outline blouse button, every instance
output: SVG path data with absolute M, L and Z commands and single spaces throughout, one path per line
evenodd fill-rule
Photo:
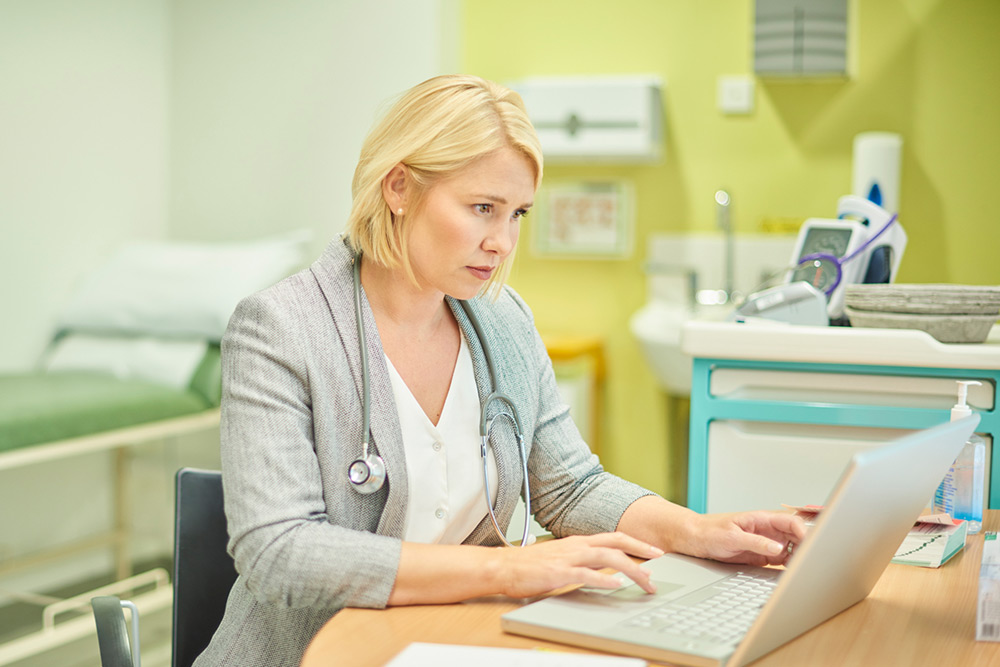
M 434 514 L 437 519 L 444 519 L 446 514 L 444 510 L 442 509 L 437 509 Z
M 443 446 L 441 442 L 437 441 L 436 440 L 432 446 L 433 450 L 437 452 L 441 450 Z

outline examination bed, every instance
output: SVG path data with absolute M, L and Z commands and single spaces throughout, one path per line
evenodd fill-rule
M 12 454 L 26 448 L 44 448 L 49 444 L 153 422 L 162 421 L 212 410 L 218 407 L 219 353 L 217 346 L 213 346 L 201 363 L 189 387 L 179 389 L 143 380 L 117 377 L 103 373 L 82 371 L 55 373 L 40 372 L 0 375 L 0 395 L 4 399 L 0 404 L 0 469 L 14 467 L 4 462 L 8 459 L 20 460 Z
M 300 234 L 266 241 L 220 244 L 141 242 L 127 245 L 83 283 L 58 318 L 55 336 L 33 370 L 0 375 L 0 484 L 15 483 L 19 469 L 99 452 L 111 452 L 112 515 L 108 530 L 59 543 L 1 555 L 0 577 L 22 574 L 99 548 L 111 551 L 116 582 L 62 601 L 49 598 L 47 591 L 3 591 L 8 597 L 42 605 L 42 628 L 0 644 L 0 665 L 9 664 L 92 632 L 92 620 L 68 613 L 88 605 L 92 594 L 126 594 L 140 587 L 156 599 L 155 608 L 168 608 L 170 587 L 163 569 L 133 575 L 132 540 L 132 506 L 138 490 L 129 479 L 135 447 L 218 429 L 221 388 L 220 339 L 237 300 L 275 282 L 299 267 L 307 238 Z M 25 494 L 54 494 L 59 488 L 25 488 Z M 30 512 L 34 502 L 30 496 L 15 511 Z M 63 519 L 75 522 L 71 506 Z

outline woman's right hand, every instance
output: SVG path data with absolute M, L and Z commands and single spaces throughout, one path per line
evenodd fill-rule
M 598 588 L 618 588 L 622 582 L 614 574 L 599 571 L 608 568 L 623 573 L 648 593 L 656 591 L 648 572 L 629 556 L 634 556 L 646 559 L 657 557 L 664 553 L 659 548 L 619 532 L 582 536 L 577 536 L 541 541 L 523 548 L 506 548 L 498 549 L 500 571 L 496 573 L 503 594 L 513 597 L 523 598 L 544 594 L 565 586 L 578 584 Z
M 649 593 L 655 590 L 648 572 L 629 556 L 649 559 L 663 554 L 659 548 L 620 532 L 539 541 L 524 548 L 421 544 L 402 542 L 399 567 L 388 605 L 451 603 L 480 596 L 501 594 L 519 598 L 541 595 L 569 585 L 581 585 L 599 588 L 618 588 L 621 584 L 620 578 L 601 570 L 607 568 L 623 573 Z

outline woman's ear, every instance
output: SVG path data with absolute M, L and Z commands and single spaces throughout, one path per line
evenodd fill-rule
M 395 212 L 406 207 L 406 194 L 409 178 L 409 173 L 407 168 L 400 162 L 385 176 L 382 182 L 382 189 L 383 197 L 391 211 Z

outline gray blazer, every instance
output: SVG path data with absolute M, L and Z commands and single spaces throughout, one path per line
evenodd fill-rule
M 353 297 L 351 253 L 341 239 L 334 239 L 313 266 L 239 303 L 222 342 L 223 374 L 221 449 L 229 544 L 239 576 L 231 592 L 222 624 L 195 666 L 232 665 L 241 667 L 297 665 L 312 635 L 339 610 L 346 607 L 385 607 L 397 573 L 408 495 L 405 454 L 392 389 L 373 315 L 366 298 L 362 305 L 370 369 L 372 446 L 387 464 L 387 481 L 377 493 L 360 495 L 346 477 L 349 463 L 360 456 L 362 439 L 360 356 Z M 496 302 L 474 298 L 472 302 L 499 369 L 494 381 L 516 404 L 525 432 L 534 517 L 557 536 L 613 531 L 626 507 L 649 492 L 605 472 L 580 436 L 558 394 L 552 368 L 526 304 L 508 287 Z M 522 486 L 521 464 L 512 430 L 501 420 L 490 436 L 499 476 L 496 515 L 501 526 L 508 525 Z M 480 397 L 485 398 L 492 383 L 479 341 L 459 303 L 448 301 L 469 344 Z M 499 545 L 488 515 L 465 541 L 469 544 Z M 490 412 L 500 411 L 500 403 L 492 402 Z

